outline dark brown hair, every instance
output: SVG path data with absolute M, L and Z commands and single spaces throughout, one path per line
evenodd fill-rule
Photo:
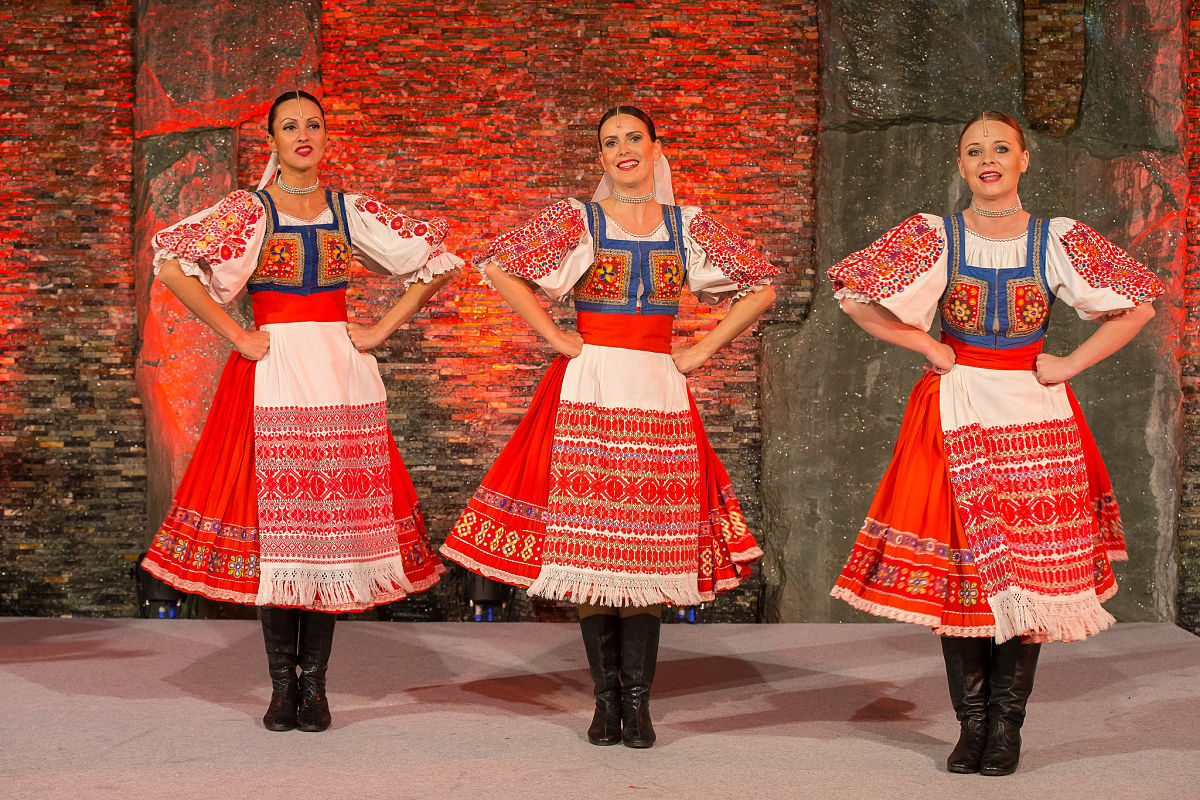
M 657 137 L 654 124 L 649 115 L 645 112 L 636 107 L 625 105 L 621 105 L 608 109 L 602 116 L 597 125 L 597 135 L 598 145 L 600 142 L 600 131 L 604 123 L 613 117 L 619 114 L 635 117 L 644 123 L 648 131 L 649 136 L 652 142 L 657 141 Z
M 301 98 L 311 101 L 316 105 L 321 112 L 322 120 L 324 117 L 324 110 L 319 100 L 311 94 L 303 90 L 292 90 L 281 95 L 274 101 L 269 110 L 267 120 L 267 129 L 270 134 L 274 135 L 273 125 L 278 113 L 279 108 L 286 102 L 290 100 L 297 100 Z
M 993 110 L 985 110 L 970 119 L 961 130 L 958 142 L 958 147 L 960 151 L 963 138 L 970 127 L 978 122 L 993 121 L 1002 123 L 1012 128 L 1015 132 L 1018 145 L 1023 152 L 1027 149 L 1024 133 L 1021 127 L 1015 120 L 1005 113 Z

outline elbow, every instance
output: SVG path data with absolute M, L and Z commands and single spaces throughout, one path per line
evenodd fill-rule
M 758 301 L 759 313 L 763 313 L 773 305 L 777 297 L 777 293 L 771 285 L 765 285 L 760 289 L 753 293 Z
M 1153 301 L 1140 304 L 1137 309 L 1138 314 L 1142 317 L 1143 323 L 1149 322 L 1156 314 Z
M 494 285 L 506 275 L 505 272 L 497 260 L 490 260 L 483 268 L 483 274 L 488 281 Z

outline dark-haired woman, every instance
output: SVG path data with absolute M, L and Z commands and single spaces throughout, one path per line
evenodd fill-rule
M 1006 775 L 1017 769 L 1021 732 L 1041 642 L 1079 640 L 1109 627 L 1115 620 L 1100 604 L 1117 590 L 1109 561 L 1126 559 L 1118 511 L 1105 468 L 1066 380 L 1118 350 L 1154 315 L 1151 303 L 1164 287 L 1151 272 L 1084 224 L 1068 218 L 1041 219 L 1024 212 L 1016 190 L 1030 159 L 1020 127 L 1005 114 L 987 111 L 966 125 L 959 140 L 958 167 L 973 193 L 970 209 L 945 217 L 918 214 L 828 270 L 842 308 L 869 334 L 923 355 L 928 363 L 908 402 L 893 458 L 832 595 L 876 615 L 929 626 L 941 637 L 951 697 L 962 731 L 947 764 L 949 772 Z M 1068 302 L 1083 319 L 1099 321 L 1095 333 L 1064 357 L 1041 352 L 1052 301 Z M 941 317 L 941 341 L 927 334 L 936 311 Z
M 647 703 L 657 658 L 661 604 L 694 605 L 740 583 L 761 551 L 747 531 L 727 475 L 708 442 L 684 378 L 756 320 L 775 297 L 767 281 L 778 272 L 760 253 L 695 207 L 674 206 L 667 166 L 651 119 L 639 109 L 624 106 L 607 111 L 597 128 L 604 179 L 592 202 L 561 201 L 525 226 L 494 239 L 481 262 L 485 275 L 517 313 L 560 354 L 540 384 L 528 413 L 469 504 L 440 552 L 481 575 L 528 588 L 530 595 L 576 602 L 596 696 L 596 712 L 587 736 L 593 744 L 650 747 L 655 739 Z M 703 338 L 688 346 L 671 348 L 672 324 L 684 285 L 705 302 L 735 299 L 725 318 Z M 571 293 L 577 312 L 577 331 L 560 330 L 537 300 L 535 289 L 555 299 Z
M 462 262 L 443 248 L 446 222 L 412 220 L 372 197 L 319 189 L 318 170 L 328 141 L 323 111 L 313 95 L 295 91 L 280 97 L 269 111 L 267 140 L 273 155 L 257 192 L 235 191 L 216 205 L 158 233 L 154 239 L 156 275 L 181 301 L 234 347 L 221 379 L 202 435 L 167 517 L 143 563 L 149 572 L 178 588 L 217 600 L 259 605 L 273 691 L 263 723 L 270 730 L 324 731 L 330 724 L 325 679 L 336 613 L 361 611 L 430 588 L 444 570 L 430 547 L 415 493 L 387 425 L 384 389 L 374 357 L 367 354 L 421 308 Z M 353 254 L 373 270 L 403 278 L 406 291 L 375 325 L 347 325 L 346 292 Z M 221 307 L 245 291 L 251 295 L 255 326 L 246 331 Z

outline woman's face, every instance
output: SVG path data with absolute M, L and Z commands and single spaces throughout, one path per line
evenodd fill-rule
M 1016 131 L 1006 123 L 989 120 L 984 120 L 972 124 L 962 137 L 959 149 L 958 165 L 960 174 L 968 183 L 975 197 L 986 199 L 1001 199 L 1016 193 L 1020 175 L 1026 171 L 1029 163 L 1029 152 L 1023 149 Z
M 327 139 L 324 119 L 318 106 L 310 100 L 299 98 L 299 100 L 286 102 L 278 109 L 272 132 L 267 139 L 272 151 L 277 153 L 281 164 L 287 166 L 296 171 L 303 172 L 315 167 L 323 158 Z
M 654 163 L 661 155 L 661 145 L 656 141 L 651 141 L 648 129 L 642 121 L 630 115 L 616 115 L 605 121 L 600 130 L 600 164 L 615 186 L 637 186 L 647 183 L 652 184 Z

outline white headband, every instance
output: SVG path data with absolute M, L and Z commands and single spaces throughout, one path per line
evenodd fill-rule
M 654 199 L 659 203 L 665 205 L 675 205 L 671 177 L 671 169 L 665 156 L 660 156 L 654 165 L 653 177 Z M 613 194 L 613 186 L 610 178 L 605 172 L 599 183 L 592 198 L 592 202 L 597 202 Z

